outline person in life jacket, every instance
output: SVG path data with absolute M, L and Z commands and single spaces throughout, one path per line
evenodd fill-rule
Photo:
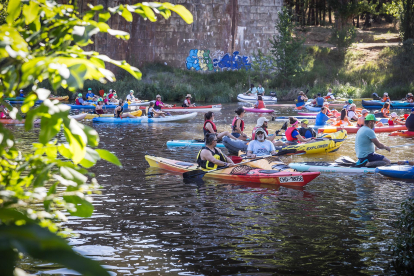
M 208 133 L 205 138 L 205 145 L 199 152 L 197 156 L 197 164 L 204 170 L 213 170 L 222 167 L 231 167 L 236 166 L 230 158 L 229 158 L 216 147 L 218 140 L 216 133 Z
M 344 108 L 348 111 L 353 103 L 353 100 L 352 99 L 348 99 L 345 103 L 345 104 Z
M 252 140 L 255 140 L 255 135 L 256 131 L 258 128 L 262 128 L 266 133 L 266 139 L 270 141 L 275 145 L 273 146 L 283 146 L 288 145 L 283 142 L 278 140 L 276 140 L 277 135 L 271 135 L 270 137 L 267 129 L 268 127 L 268 122 L 269 120 L 265 117 L 260 117 L 257 121 L 257 123 L 255 127 L 253 128 L 252 133 Z M 279 132 L 278 130 L 277 133 Z
M 297 128 L 298 123 L 299 125 L 299 121 L 294 117 L 289 117 L 289 122 L 291 126 L 287 128 L 287 129 L 285 132 L 286 139 L 288 140 L 289 144 L 295 144 L 299 142 L 303 142 L 303 143 L 311 141 L 314 138 L 303 138 L 300 134 L 298 129 Z
M 300 91 L 297 99 L 297 103 L 296 105 L 297 107 L 305 105 L 305 102 L 309 100 L 308 99 L 307 97 L 303 91 Z
M 390 97 L 389 97 L 387 92 L 386 91 L 383 95 L 383 97 L 381 101 L 384 102 L 390 102 Z
M 94 100 L 92 99 L 96 96 L 95 95 L 92 91 L 92 88 L 88 88 L 88 91 L 86 95 L 86 99 L 89 100 Z
M 329 87 L 327 95 L 324 97 L 324 99 L 329 100 L 331 99 L 332 100 L 336 99 L 335 98 L 333 92 L 332 94 L 332 89 L 330 88 Z
M 258 98 L 254 106 L 254 108 L 260 109 L 265 108 L 266 108 L 266 107 L 262 98 L 262 96 L 258 96 Z
M 405 99 L 408 103 L 413 103 L 414 101 L 413 94 L 412 93 L 408 93 Z
M 241 140 L 245 140 L 244 141 L 248 139 L 248 136 L 243 132 L 245 127 L 245 124 L 243 118 L 245 114 L 245 111 L 243 107 L 238 107 L 235 111 L 235 113 L 238 115 L 234 117 L 232 123 L 232 131 L 231 135 Z
M 150 102 L 147 114 L 148 114 L 148 118 L 155 118 L 153 117 L 157 118 L 161 116 L 164 117 L 165 117 L 165 112 L 162 112 L 164 111 L 154 109 L 154 102 Z
M 401 121 L 398 117 L 397 113 L 393 112 L 394 113 L 391 113 L 389 120 L 388 118 L 388 123 L 390 126 L 397 125 L 405 125 L 405 122 Z
M 273 143 L 266 139 L 267 136 L 265 130 L 261 128 L 257 128 L 256 131 L 255 136 L 255 140 L 251 141 L 248 145 L 247 152 L 247 157 L 250 158 L 255 158 L 258 156 L 272 155 L 276 154 L 275 149 L 275 145 L 274 147 Z
M 390 113 L 390 104 L 391 103 L 388 102 L 384 103 L 383 109 L 382 107 L 381 110 L 382 115 L 384 118 L 388 118 Z
M 76 105 L 83 105 L 85 104 L 84 100 L 82 96 L 82 93 L 79 93 L 75 100 Z
M 196 105 L 191 103 L 191 98 L 192 98 L 191 94 L 187 94 L 186 97 L 186 98 L 183 103 L 182 107 L 196 107 L 194 106 Z
M 124 109 L 123 106 L 124 102 L 121 100 L 119 100 L 119 104 L 118 105 L 114 110 L 114 117 L 117 118 L 137 118 L 129 113 L 123 113 Z
M 358 121 L 358 115 L 356 111 L 356 106 L 355 104 L 351 104 L 351 105 L 348 111 L 347 110 L 347 115 L 350 120 L 353 121 Z
M 19 93 L 19 97 L 25 97 L 24 92 L 24 91 L 22 88 Z
M 316 102 L 317 106 L 316 104 L 317 107 L 322 107 L 324 103 L 325 100 L 324 99 L 321 95 L 321 93 L 318 93 L 317 95 Z
M 357 127 L 361 127 L 364 126 L 365 117 L 369 114 L 369 111 L 365 109 L 364 108 L 361 112 L 361 117 L 359 117 L 357 123 Z
M 162 96 L 158 95 L 156 97 L 155 106 L 154 104 L 154 109 L 159 110 L 161 110 L 161 108 L 166 107 L 174 107 L 171 105 L 165 104 L 161 101 L 161 97 Z
M 316 137 L 317 134 L 313 128 L 309 127 L 308 128 L 309 121 L 308 119 L 305 119 L 301 120 L 301 128 L 299 128 L 299 134 L 303 137 L 307 138 Z
M 203 127 L 204 137 L 206 137 L 206 135 L 210 133 L 214 133 L 217 134 L 218 139 L 221 140 L 222 137 L 225 136 L 229 136 L 230 138 L 238 140 L 238 138 L 237 138 L 232 135 L 227 131 L 226 131 L 219 133 L 217 132 L 217 128 L 214 122 L 214 114 L 212 111 L 208 111 L 210 112 L 205 113 L 204 118 L 205 119 Z
M 348 117 L 347 116 L 347 111 L 344 107 L 341 112 L 341 115 L 339 119 L 338 117 L 336 124 L 335 122 L 334 126 L 352 126 L 352 123 L 350 122 Z

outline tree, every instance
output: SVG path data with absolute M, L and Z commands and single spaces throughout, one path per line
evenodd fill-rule
M 291 83 L 294 76 L 302 71 L 301 65 L 302 57 L 302 50 L 305 39 L 299 37 L 294 28 L 294 24 L 292 16 L 286 8 L 282 8 L 282 10 L 279 14 L 279 20 L 275 27 L 278 35 L 274 35 L 272 39 L 269 39 L 271 46 L 271 53 L 272 53 L 278 81 L 279 81 L 283 87 Z
M 129 34 L 125 32 L 111 29 L 106 22 L 114 13 L 131 22 L 133 12 L 152 22 L 156 21 L 158 14 L 168 19 L 174 11 L 188 23 L 192 23 L 193 18 L 190 12 L 182 6 L 168 3 L 140 3 L 132 5 L 122 5 L 104 10 L 102 5 L 94 6 L 90 5 L 90 10 L 81 16 L 74 0 L 65 5 L 48 0 L 13 0 L 8 3 L 5 15 L 5 23 L 0 26 L 0 95 L 1 103 L 8 108 L 13 119 L 23 120 L 22 115 L 25 115 L 25 131 L 33 130 L 34 121 L 40 118 L 41 125 L 38 140 L 29 152 L 20 152 L 12 133 L 0 123 L 0 270 L 2 275 L 12 275 L 20 252 L 42 260 L 59 263 L 86 275 L 109 275 L 98 263 L 76 254 L 62 237 L 60 226 L 56 223 L 66 219 L 62 212 L 63 209 L 76 216 L 87 217 L 93 213 L 90 194 L 94 192 L 99 186 L 94 177 L 87 169 L 93 166 L 98 160 L 103 159 L 119 166 L 121 165 L 116 156 L 106 150 L 96 149 L 100 141 L 96 131 L 69 118 L 69 107 L 47 99 L 51 91 L 37 87 L 42 80 L 49 80 L 54 90 L 63 87 L 73 91 L 83 88 L 84 80 L 115 81 L 114 74 L 105 68 L 105 63 L 111 63 L 125 70 L 137 79 L 141 77 L 141 72 L 124 61 L 117 61 L 93 51 L 85 51 L 81 48 L 92 43 L 91 37 L 100 32 L 128 40 Z M 19 110 L 5 102 L 4 97 L 14 97 L 21 88 L 30 92 Z M 31 204 L 43 202 L 43 210 L 31 210 Z M 57 140 L 56 135 L 63 131 L 65 139 Z M 38 99 L 44 102 L 38 106 L 33 106 Z
M 396 17 L 401 23 L 400 27 L 401 31 L 400 32 L 402 40 L 405 41 L 409 39 L 414 39 L 414 0 L 397 0 L 392 2 L 389 4 L 383 4 L 388 13 Z

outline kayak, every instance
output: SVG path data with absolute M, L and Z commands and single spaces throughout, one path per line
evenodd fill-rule
M 376 168 L 376 172 L 377 172 L 385 176 L 393 178 L 406 179 L 414 179 L 414 168 L 413 166 L 403 165 L 395 165 L 391 166 L 385 166 Z
M 171 140 L 166 142 L 167 147 L 204 147 L 205 145 L 204 140 L 200 139 L 201 140 Z M 224 143 L 217 143 L 216 147 L 219 148 L 224 148 L 226 147 L 222 144 Z M 223 138 L 224 140 L 224 137 Z
M 257 97 L 255 96 L 250 96 L 242 94 L 238 94 L 237 99 L 242 102 L 250 102 L 254 103 L 257 101 Z M 266 103 L 277 103 L 277 99 L 276 97 L 268 96 L 262 96 L 263 102 Z
M 162 111 L 175 112 L 209 112 L 207 111 L 217 112 L 221 111 L 222 107 L 221 103 L 217 105 L 200 106 L 192 107 L 170 107 L 162 108 Z
M 25 122 L 25 120 L 19 121 L 20 120 L 8 119 L 0 119 L 0 123 L 4 125 L 7 124 L 24 124 Z
M 9 101 L 10 103 L 11 104 L 23 104 L 24 102 L 24 100 L 18 101 L 20 100 L 13 100 Z M 40 104 L 44 102 L 40 100 L 39 100 L 34 102 L 36 103 L 34 104 Z
M 335 132 L 341 130 L 345 130 L 349 133 L 356 133 L 359 129 L 359 127 L 355 126 L 335 127 L 331 126 L 323 126 L 318 128 L 318 132 L 321 133 L 326 133 Z M 396 125 L 392 126 L 374 127 L 374 133 L 391 132 L 401 130 L 406 130 L 406 126 L 404 125 Z
M 334 162 L 304 162 L 302 163 L 289 163 L 288 166 L 298 171 L 322 172 L 327 173 L 333 173 L 337 172 L 346 173 L 375 173 L 376 168 L 358 167 L 353 167 L 345 164 Z
M 96 117 L 110 117 L 114 117 L 114 115 L 113 113 L 107 114 L 101 114 L 98 116 L 98 114 L 84 113 L 86 114 L 85 119 L 92 119 Z M 140 110 L 136 110 L 138 111 L 129 112 L 130 114 L 134 116 L 139 117 L 142 115 L 142 111 Z
M 405 101 L 391 101 L 390 104 L 390 108 L 393 109 L 409 109 L 413 107 L 414 107 L 414 103 L 410 103 Z M 371 109 L 381 109 L 385 103 L 379 100 L 372 100 L 368 101 L 362 101 L 362 105 L 364 108 Z
M 410 137 L 414 137 L 414 131 L 403 130 L 401 131 L 395 131 L 389 134 L 389 136 L 395 136 Z
M 122 124 L 127 123 L 131 124 L 138 123 L 159 123 L 170 122 L 188 120 L 195 118 L 197 116 L 197 112 L 193 112 L 193 113 L 186 114 L 173 116 L 169 116 L 156 118 L 149 118 L 146 116 L 139 117 L 135 118 L 126 118 L 104 117 L 97 117 L 93 118 L 92 122 L 97 123 L 109 123 Z
M 81 114 L 73 115 L 69 115 L 69 118 L 74 119 L 78 121 L 85 119 L 85 118 L 87 115 L 87 113 L 79 113 Z
M 149 101 L 145 101 L 143 102 L 135 102 L 129 103 L 125 102 L 124 105 L 135 106 L 149 106 L 150 102 Z M 88 101 L 84 104 L 89 105 L 97 105 L 97 102 L 95 101 Z M 116 105 L 117 107 L 119 102 L 111 102 L 111 105 Z
M 269 105 L 265 105 L 268 107 L 296 107 L 296 104 L 267 104 Z
M 69 100 L 69 96 L 50 96 L 49 99 L 52 100 L 64 101 L 68 101 Z
M 83 105 L 69 104 L 65 104 L 70 107 L 72 108 L 70 109 L 95 109 L 95 105 Z M 114 109 L 119 105 L 114 105 L 110 104 L 112 105 L 103 105 L 103 109 Z M 126 102 L 123 106 L 125 110 L 126 109 L 128 108 L 128 104 Z
M 224 180 L 248 182 L 261 183 L 288 186 L 304 186 L 321 174 L 318 172 L 293 172 L 290 168 L 282 170 L 265 170 L 257 168 L 242 166 L 248 169 L 243 171 L 246 173 L 241 174 L 238 171 L 243 167 L 236 166 L 205 174 L 204 177 L 215 178 Z M 151 167 L 155 167 L 178 173 L 183 173 L 199 169 L 198 164 L 163 158 L 146 155 L 145 158 Z
M 273 113 L 275 110 L 263 108 L 259 109 L 255 108 L 250 108 L 244 107 L 244 109 L 246 112 L 261 113 Z
M 368 101 L 373 99 L 371 98 L 357 98 L 355 99 L 351 99 L 355 102 L 360 102 L 364 100 L 364 101 Z M 337 98 L 336 97 L 334 101 L 342 101 L 344 102 L 349 100 L 350 99 Z
M 305 105 L 304 107 L 310 111 L 314 111 L 317 112 L 321 111 L 321 107 L 316 107 L 309 105 Z

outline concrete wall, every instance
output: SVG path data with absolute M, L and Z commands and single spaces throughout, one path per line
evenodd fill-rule
M 174 15 L 168 20 L 161 19 L 154 23 L 143 20 L 139 15 L 134 15 L 134 20 L 130 23 L 119 16 L 112 17 L 109 22 L 111 28 L 127 31 L 132 35 L 129 41 L 123 41 L 104 34 L 98 35 L 95 39 L 95 50 L 119 60 L 126 60 L 132 64 L 138 66 L 150 62 L 161 62 L 172 66 L 194 70 L 206 71 L 250 69 L 250 57 L 255 50 L 261 49 L 264 53 L 268 52 L 269 44 L 268 40 L 276 33 L 274 27 L 283 3 L 282 0 L 170 0 L 171 3 L 184 5 L 194 15 L 194 23 L 190 25 L 186 24 L 179 16 Z M 81 11 L 87 10 L 87 2 L 94 5 L 101 4 L 108 8 L 121 4 L 132 4 L 145 1 L 123 0 L 79 0 Z

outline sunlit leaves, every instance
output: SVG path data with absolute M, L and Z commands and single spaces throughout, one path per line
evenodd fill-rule
M 39 5 L 33 1 L 32 2 L 31 0 L 29 5 L 24 5 L 23 8 L 23 14 L 25 18 L 25 22 L 27 25 L 33 22 L 38 16 L 40 9 Z
M 9 25 L 12 25 L 14 21 L 15 20 L 16 20 L 20 13 L 21 9 L 21 0 L 14 0 L 9 2 L 7 11 L 8 13 L 6 20 Z
M 99 156 L 103 159 L 109 162 L 113 163 L 113 164 L 121 167 L 122 166 L 120 162 L 116 156 L 112 153 L 106 150 L 101 149 L 97 149 L 96 152 L 98 152 Z

